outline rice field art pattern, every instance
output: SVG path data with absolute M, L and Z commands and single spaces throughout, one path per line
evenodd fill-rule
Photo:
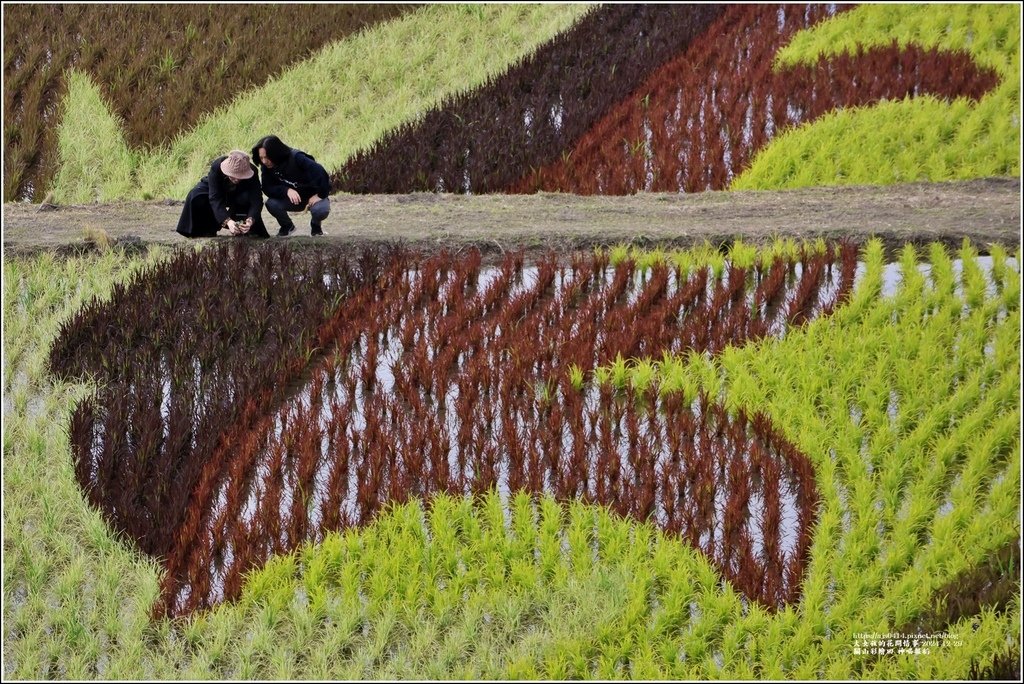
M 709 252 L 710 263 L 616 261 L 608 253 L 582 254 L 561 265 L 554 254 L 530 267 L 517 254 L 484 268 L 479 253 L 421 258 L 402 253 L 366 253 L 354 265 L 339 256 L 294 256 L 285 250 L 211 250 L 137 276 L 106 304 L 88 307 L 69 323 L 52 353 L 52 368 L 61 375 L 96 374 L 105 387 L 75 410 L 70 428 L 78 478 L 93 503 L 147 552 L 166 559 L 165 608 L 177 616 L 239 594 L 245 572 L 328 531 L 367 524 L 388 503 L 442 493 L 458 495 L 525 492 L 600 503 L 627 517 L 650 519 L 705 552 L 747 596 L 775 609 L 797 598 L 817 497 L 809 461 L 763 415 L 733 410 L 691 387 L 652 384 L 653 372 L 682 353 L 715 354 L 727 346 L 775 335 L 830 311 L 850 293 L 857 249 L 849 245 L 784 258 L 740 263 Z M 182 300 L 198 302 L 187 314 L 171 315 Z M 207 302 L 200 292 L 233 293 Z M 622 380 L 646 369 L 649 379 Z
M 1003 40 L 992 50 L 988 10 L 948 12 L 949 27 L 930 24 L 924 35 L 904 35 L 921 21 L 910 16 L 893 20 L 884 8 L 818 4 L 716 5 L 616 9 L 617 19 L 596 13 L 517 68 L 479 89 L 451 99 L 419 119 L 395 129 L 346 161 L 333 177 L 336 189 L 349 192 L 568 192 L 578 194 L 624 195 L 647 191 L 694 192 L 729 189 L 773 143 L 797 131 L 810 131 L 839 115 L 927 103 L 952 107 L 939 142 L 927 138 L 917 145 L 932 154 L 961 135 L 980 145 L 989 127 L 1006 131 L 1005 154 L 1013 157 L 1014 107 L 1006 107 L 983 126 L 963 123 L 964 112 L 974 112 L 1015 76 L 1012 69 L 1002 71 L 963 45 L 943 45 L 946 35 L 972 35 L 991 52 L 1013 59 L 1013 40 Z M 865 158 L 852 174 L 857 183 L 896 182 L 875 180 L 864 170 L 876 163 L 879 140 L 899 137 L 900 124 L 888 122 L 863 135 L 864 145 L 849 145 L 850 136 L 838 135 L 818 141 L 820 153 L 785 158 L 776 175 L 808 185 L 843 184 L 845 175 L 824 171 L 835 147 L 860 150 Z M 872 39 L 862 44 L 841 33 L 844 49 L 803 55 L 802 63 L 775 63 L 792 42 L 846 17 L 870 17 L 856 39 Z M 913 179 L 945 180 L 952 171 L 961 175 L 968 162 L 950 159 L 946 167 L 919 168 Z M 614 25 L 616 34 L 630 36 L 622 47 L 603 32 Z M 1014 175 L 1009 162 L 992 167 L 991 175 Z M 634 70 L 633 78 L 614 88 L 626 65 Z M 652 54 L 642 56 L 638 47 L 646 45 Z M 765 189 L 747 180 L 746 188 Z M 1014 18 L 1000 14 L 995 23 Z
M 520 254 L 486 266 L 477 253 L 422 256 L 391 249 L 346 255 L 233 246 L 187 254 L 137 275 L 105 304 L 93 303 L 67 323 L 50 356 L 58 375 L 98 378 L 100 389 L 76 408 L 69 428 L 78 482 L 112 525 L 165 565 L 162 593 L 154 614 L 180 616 L 241 596 L 247 576 L 273 558 L 328 539 L 334 531 L 361 528 L 399 505 L 445 497 L 497 497 L 507 506 L 515 494 L 599 505 L 617 515 L 649 522 L 698 551 L 744 599 L 772 613 L 817 600 L 823 569 L 808 580 L 809 563 L 838 537 L 847 553 L 882 531 L 889 570 L 907 568 L 931 526 L 970 524 L 963 501 L 1020 491 L 1009 467 L 1019 455 L 1019 404 L 1013 392 L 1019 368 L 1019 277 L 1015 262 L 996 248 L 986 274 L 967 245 L 955 262 L 936 244 L 921 265 L 908 246 L 901 263 L 884 268 L 877 243 L 860 255 L 854 245 L 780 245 L 760 250 L 736 244 L 726 255 L 710 249 L 665 254 L 614 250 L 525 263 Z M 892 336 L 897 323 L 922 336 L 904 341 L 914 367 L 939 363 L 942 387 L 910 393 L 918 378 L 850 356 L 870 377 L 852 394 L 780 406 L 749 374 L 720 375 L 746 351 L 792 345 L 833 321 L 872 321 L 880 341 Z M 959 595 L 968 587 L 1007 586 L 980 578 L 988 556 L 1014 549 L 1003 517 L 957 574 L 927 593 L 950 596 L 948 613 L 896 610 L 900 624 L 946 624 L 1008 598 L 979 588 L 973 604 Z M 881 519 L 862 530 L 859 476 L 881 480 Z M 884 270 L 906 271 L 891 305 L 882 296 Z M 835 420 L 834 401 L 845 402 L 849 430 L 825 441 Z
M 696 192 L 727 189 L 750 165 L 759 152 L 784 133 L 845 110 L 926 97 L 949 102 L 961 98 L 974 105 L 1000 82 L 996 70 L 978 65 L 967 52 L 922 47 L 893 40 L 890 44 L 820 57 L 814 63 L 772 68 L 778 52 L 796 36 L 834 15 L 827 6 L 746 6 L 733 6 L 687 50 L 662 67 L 553 162 L 528 174 L 508 189 L 514 192 L 556 191 L 586 194 L 629 194 L 644 191 Z

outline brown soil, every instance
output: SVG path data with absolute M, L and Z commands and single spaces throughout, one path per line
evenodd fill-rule
M 755 244 L 779 237 L 865 240 L 877 235 L 890 247 L 909 242 L 920 244 L 937 240 L 956 246 L 966 237 L 981 248 L 996 242 L 1016 249 L 1021 243 L 1021 200 L 1020 179 L 994 178 L 962 182 L 924 183 L 890 186 L 855 186 L 776 191 L 711 192 L 692 194 L 643 194 L 628 196 L 582 196 L 544 193 L 535 195 L 333 195 L 332 211 L 324 226 L 326 237 L 310 238 L 307 220 L 298 216 L 299 231 L 287 240 L 295 246 L 333 244 L 359 247 L 370 243 L 398 242 L 427 251 L 476 247 L 488 254 L 519 248 L 531 252 L 580 249 L 626 242 L 640 245 L 685 246 L 706 241 L 718 245 L 739 238 Z M 174 233 L 182 202 L 166 200 L 65 206 L 10 203 L 3 206 L 3 245 L 8 256 L 46 250 L 64 251 L 88 248 L 90 234 L 100 234 L 100 241 L 185 245 L 191 242 Z M 269 230 L 276 233 L 276 222 L 264 211 Z

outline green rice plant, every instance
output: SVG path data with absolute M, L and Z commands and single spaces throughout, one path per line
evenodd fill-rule
M 842 307 L 836 314 L 844 319 L 852 321 L 868 312 L 881 293 L 884 258 L 884 251 L 880 241 L 872 240 L 867 245 L 864 252 L 865 273 L 861 282 L 847 306 Z
M 709 356 L 693 351 L 687 355 L 688 366 L 691 372 L 696 374 L 698 387 L 712 401 L 718 401 L 723 387 L 723 380 L 720 368 Z
M 782 259 L 788 261 L 795 261 L 799 259 L 802 248 L 801 244 L 792 238 L 776 238 L 759 250 L 760 262 L 762 266 L 770 266 L 773 261 L 777 259 Z
M 584 372 L 581 367 L 576 364 L 570 364 L 568 369 L 570 384 L 577 392 L 582 391 L 585 380 Z
M 170 77 L 174 71 L 179 68 L 179 63 L 172 50 L 168 47 L 152 68 L 154 72 L 154 76 L 158 79 L 166 79 Z
M 638 395 L 642 395 L 654 384 L 657 374 L 658 362 L 648 359 L 638 359 L 634 358 L 629 360 L 626 365 L 629 373 L 629 384 Z
M 614 388 L 620 390 L 624 389 L 629 382 L 630 378 L 630 368 L 626 360 L 620 354 L 608 365 L 608 379 Z M 598 381 L 603 381 L 603 377 Z
M 14 677 L 58 677 L 61 673 L 116 678 L 281 676 L 326 678 L 576 676 L 676 678 L 965 678 L 1011 653 L 1019 638 L 1019 582 L 1005 604 L 957 617 L 943 627 L 964 642 L 917 655 L 862 656 L 851 653 L 855 633 L 893 630 L 935 614 L 944 588 L 967 578 L 1020 534 L 1019 301 L 1005 299 L 1006 288 L 1019 287 L 1019 266 L 1003 259 L 997 287 L 980 289 L 972 266 L 964 268 L 961 291 L 944 248 L 900 251 L 905 277 L 893 297 L 880 295 L 881 245 L 865 247 L 866 273 L 847 306 L 771 342 L 737 348 L 713 359 L 699 354 L 651 361 L 660 393 L 670 384 L 720 396 L 736 407 L 763 410 L 813 462 L 820 505 L 800 602 L 774 614 L 744 600 L 700 553 L 649 525 L 624 521 L 602 508 L 518 495 L 505 502 L 493 493 L 477 502 L 440 497 L 386 509 L 367 528 L 334 534 L 252 574 L 240 600 L 178 622 L 150 621 L 149 611 L 159 591 L 158 569 L 109 532 L 77 491 L 63 427 L 81 388 L 30 376 L 24 379 L 21 409 L 12 404 L 4 419 L 5 619 Z M 106 255 L 67 260 L 4 261 L 5 336 L 17 329 L 28 357 L 43 357 L 61 319 L 147 262 Z M 929 277 L 915 275 L 917 260 L 928 260 Z M 966 307 L 971 288 L 981 301 Z M 8 372 L 25 372 L 21 359 Z
M 545 499 L 541 502 L 537 544 L 537 551 L 539 555 L 539 564 L 546 578 L 557 583 L 561 580 L 564 581 L 564 567 L 560 562 L 562 551 L 561 531 L 563 510 L 552 499 Z
M 650 249 L 638 249 L 634 247 L 630 252 L 630 257 L 636 264 L 637 269 L 642 272 L 647 271 L 655 266 L 664 264 L 666 260 L 666 253 L 662 250 L 658 248 Z
M 609 263 L 613 268 L 626 261 L 630 258 L 630 246 L 626 244 L 620 244 L 612 247 L 608 250 Z
M 971 245 L 969 241 L 965 239 L 958 254 L 962 264 L 961 279 L 961 284 L 964 290 L 967 305 L 972 309 L 980 308 L 985 300 L 986 281 L 976 260 L 978 255 Z
M 683 360 L 677 358 L 666 352 L 658 363 L 657 374 L 659 383 L 659 393 L 663 396 L 675 392 L 681 393 L 684 404 L 689 405 L 696 399 L 698 382 L 688 371 L 688 367 Z M 595 378 L 597 372 L 600 368 L 595 370 Z
M 726 263 L 726 259 L 724 255 L 716 251 L 711 251 L 707 253 L 707 262 L 710 267 L 713 278 L 717 281 L 722 279 L 725 269 Z
M 66 74 L 67 92 L 63 106 L 62 124 L 58 132 L 58 147 L 60 164 L 52 192 L 54 199 L 60 203 L 83 203 L 127 198 L 132 196 L 135 186 L 132 174 L 139 159 L 125 141 L 122 131 L 123 125 L 104 103 L 100 91 L 83 72 L 72 69 Z
M 967 51 L 979 66 L 995 69 L 1002 82 L 974 105 L 961 98 L 948 103 L 928 96 L 833 112 L 812 123 L 784 132 L 758 153 L 748 169 L 734 179 L 732 189 L 760 189 L 832 184 L 888 184 L 897 182 L 958 180 L 986 176 L 1017 176 L 1020 172 L 1018 115 L 1020 111 L 1020 16 L 1010 5 L 973 6 L 952 4 L 936 12 L 922 6 L 891 6 L 865 5 L 840 14 L 796 35 L 776 56 L 775 69 L 857 49 L 889 45 L 894 39 L 901 45 Z M 862 141 L 854 146 L 843 141 Z
M 211 160 L 231 149 L 247 149 L 260 136 L 272 130 L 292 146 L 309 151 L 330 171 L 384 134 L 441 102 L 448 95 L 477 86 L 573 23 L 588 10 L 584 5 L 486 7 L 478 19 L 452 6 L 427 7 L 327 46 L 306 61 L 291 66 L 261 86 L 240 94 L 227 106 L 203 116 L 195 126 L 172 141 L 141 153 L 128 149 L 113 115 L 95 94 L 99 91 L 82 72 L 71 75 L 75 96 L 67 95 L 60 129 L 61 157 L 70 161 L 54 181 L 53 194 L 61 202 L 157 197 L 182 198 L 208 169 Z M 115 153 L 93 154 L 98 140 L 115 141 Z M 94 121 L 108 122 L 102 136 L 83 135 L 95 129 Z M 305 87 L 311 81 L 322 85 L 311 92 Z
M 746 406 L 759 405 L 765 400 L 763 390 L 749 373 L 739 365 L 732 373 L 727 372 L 726 379 L 729 389 L 724 398 L 724 405 L 730 417 L 734 419 Z M 722 368 L 729 368 L 730 364 L 729 356 L 733 353 L 731 348 L 727 348 L 722 356 L 721 362 Z M 684 385 L 684 398 L 692 395 L 694 391 Z
M 550 405 L 555 395 L 554 383 L 550 382 L 542 382 L 536 384 L 535 389 L 538 402 L 542 405 Z
M 678 273 L 680 278 L 688 278 L 693 267 L 691 257 L 691 252 L 688 250 L 678 250 L 670 253 L 669 260 Z
M 755 266 L 759 251 L 757 247 L 753 245 L 749 245 L 737 239 L 729 248 L 729 260 L 733 266 L 745 269 L 749 269 Z
M 989 245 L 989 253 L 992 259 L 992 279 L 997 292 L 1001 291 L 1009 274 L 1007 267 L 1007 262 L 1008 254 L 1006 248 L 1002 245 L 997 243 Z

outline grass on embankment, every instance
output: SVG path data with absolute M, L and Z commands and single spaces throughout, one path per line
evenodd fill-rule
M 947 103 L 928 95 L 833 112 L 817 121 L 782 134 L 757 155 L 749 168 L 732 182 L 731 189 L 774 189 L 830 185 L 877 184 L 956 180 L 993 176 L 1020 176 L 1021 56 L 1019 6 L 1005 5 L 862 5 L 796 35 L 790 45 L 779 52 L 775 66 L 803 63 L 813 64 L 820 55 L 833 55 L 861 47 L 885 46 L 896 40 L 901 46 L 912 43 L 922 47 L 967 51 L 980 66 L 995 69 L 1002 81 L 976 104 L 963 97 Z
M 71 75 L 59 131 L 61 168 L 54 182 L 53 198 L 62 204 L 137 198 L 182 198 L 207 170 L 212 159 L 233 149 L 249 150 L 260 137 L 274 132 L 287 143 L 310 153 L 330 171 L 338 167 L 353 153 L 372 144 L 383 133 L 422 114 L 450 94 L 477 87 L 570 26 L 590 8 L 585 5 L 433 5 L 326 47 L 308 60 L 284 71 L 260 88 L 240 93 L 229 105 L 203 118 L 198 125 L 169 144 L 150 150 L 134 150 L 125 141 L 119 125 L 90 79 L 80 72 Z
M 4 676 L 24 678 L 445 678 L 452 677 L 813 678 L 962 678 L 1019 643 L 1020 598 L 1004 612 L 964 618 L 947 628 L 965 643 L 918 654 L 871 659 L 852 655 L 854 633 L 892 630 L 930 608 L 936 591 L 948 581 L 969 572 L 1020 533 L 1019 271 L 994 250 L 1000 288 L 988 293 L 978 269 L 967 266 L 960 275 L 940 248 L 930 250 L 931 276 L 910 276 L 893 297 L 880 298 L 881 252 L 876 244 L 867 250 L 867 272 L 848 306 L 781 340 L 726 352 L 714 362 L 692 357 L 660 368 L 675 384 L 719 392 L 728 404 L 765 410 L 814 461 L 822 505 L 801 605 L 773 616 L 743 603 L 700 555 L 652 530 L 577 504 L 562 510 L 547 501 L 534 508 L 517 498 L 507 518 L 493 498 L 477 509 L 461 501 L 441 500 L 428 514 L 412 503 L 370 526 L 274 561 L 252 578 L 242 600 L 180 623 L 147 623 L 157 589 L 158 567 L 116 540 L 77 490 L 66 433 L 68 415 L 83 388 L 50 383 L 44 361 L 60 323 L 94 293 L 101 295 L 143 262 L 110 255 L 61 261 L 47 255 L 4 265 L 4 462 Z M 902 261 L 912 274 L 926 255 L 906 251 Z M 705 258 L 686 258 L 690 268 Z

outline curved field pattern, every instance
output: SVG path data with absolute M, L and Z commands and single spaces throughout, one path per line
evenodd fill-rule
M 625 194 L 646 191 L 686 191 L 723 190 L 749 167 L 752 158 L 778 136 L 840 110 L 929 95 L 944 101 L 960 97 L 976 102 L 999 83 L 999 75 L 993 68 L 978 66 L 967 52 L 892 44 L 821 56 L 814 64 L 789 65 L 773 70 L 776 54 L 798 34 L 831 17 L 833 11 L 824 5 L 732 6 L 680 56 L 661 68 L 582 137 L 556 161 L 527 175 L 508 189 L 512 192 L 556 191 L 583 194 Z
M 1017 94 L 1012 19 L 1007 12 L 982 8 L 948 8 L 940 17 L 874 6 L 792 5 L 711 5 L 598 10 L 508 72 L 474 90 L 449 99 L 426 114 L 391 131 L 347 160 L 334 175 L 335 187 L 346 192 L 369 193 L 446 192 L 469 193 L 550 191 L 615 195 L 649 191 L 694 192 L 725 189 L 740 178 L 744 189 L 816 184 L 885 183 L 926 178 L 935 181 L 984 175 L 1011 175 L 1017 153 L 1004 138 L 1016 135 Z M 774 143 L 796 135 L 800 141 L 799 155 Z M 884 173 L 886 161 L 894 155 L 902 160 L 896 173 Z M 930 132 L 937 113 L 944 123 Z
M 322 255 L 297 264 L 286 250 L 180 257 L 72 321 L 54 350 L 54 369 L 95 369 L 108 383 L 98 396 L 79 405 L 71 424 L 78 479 L 96 505 L 146 551 L 167 559 L 163 609 L 177 616 L 240 594 L 244 572 L 330 531 L 369 523 L 385 504 L 433 494 L 531 493 L 599 503 L 624 516 L 653 521 L 705 553 L 742 593 L 772 609 L 797 600 L 818 499 L 811 464 L 765 416 L 729 408 L 690 387 L 650 382 L 658 367 L 645 359 L 709 353 L 775 335 L 827 313 L 850 294 L 857 250 L 849 245 L 785 259 L 709 265 L 657 262 L 639 268 L 630 259 L 611 266 L 607 255 L 580 256 L 561 266 L 553 256 L 527 268 L 514 254 L 495 267 L 482 268 L 479 253 L 418 259 L 398 253 L 389 264 L 367 254 L 359 268 Z M 162 311 L 179 299 L 166 294 L 172 271 L 199 291 L 213 289 L 217 280 L 240 284 L 240 301 L 223 300 L 169 325 Z M 80 342 L 102 330 L 107 347 L 96 350 Z M 184 349 L 177 339 L 209 339 L 209 344 Z M 649 381 L 622 378 L 646 367 Z M 316 349 L 332 350 L 307 366 Z
M 4 678 L 377 679 L 901 680 L 1021 678 L 1021 248 L 999 212 L 974 211 L 1020 192 L 1020 10 L 1014 5 L 458 5 L 331 8 L 327 15 L 259 8 L 220 25 L 211 10 L 24 8 L 5 14 L 5 185 L 11 197 L 46 201 L 21 228 L 61 226 L 45 239 L 60 252 L 4 260 Z M 325 242 L 231 240 L 133 256 L 149 237 L 111 240 L 107 229 L 157 231 L 216 155 L 272 130 L 319 158 L 338 193 L 664 193 L 625 199 L 476 203 L 434 196 L 338 201 L 337 233 Z M 717 247 L 538 252 L 536 245 L 608 244 L 610 232 L 643 245 L 693 244 L 698 227 L 725 237 Z M 257 24 L 290 45 L 257 63 L 237 49 Z M 816 190 L 752 202 L 753 193 L 686 193 L 806 187 Z M 770 241 L 773 231 L 846 238 L 839 243 Z M 955 191 L 895 183 L 976 179 Z M 68 203 L 178 197 L 175 201 L 67 207 Z M 385 242 L 393 226 L 427 253 Z M 82 230 L 90 253 L 63 243 Z M 149 26 L 122 41 L 125 25 Z
M 910 678 L 1013 675 L 1019 659 L 1012 637 L 1019 617 L 1020 371 L 1020 258 L 995 245 L 981 258 L 967 243 L 953 256 L 937 243 L 923 253 L 906 246 L 890 265 L 874 240 L 851 266 L 831 249 L 781 247 L 658 254 L 618 250 L 554 264 L 477 263 L 473 255 L 420 258 L 395 252 L 367 252 L 358 259 L 283 250 L 209 249 L 140 272 L 106 304 L 92 303 L 68 323 L 50 358 L 55 370 L 107 380 L 72 412 L 71 441 L 80 482 L 103 517 L 165 565 L 163 598 L 155 575 L 137 610 L 191 616 L 182 622 L 158 620 L 151 628 L 180 630 L 201 659 L 224 657 L 214 626 L 227 624 L 245 640 L 254 624 L 268 626 L 268 658 L 294 629 L 312 640 L 297 655 L 347 673 L 468 671 L 515 677 L 619 675 L 698 679 L 724 670 L 739 677 Z M 865 653 L 861 635 L 890 632 L 954 634 L 962 643 L 910 653 Z M 418 629 L 449 630 L 455 619 L 457 640 L 419 644 Z M 781 258 L 785 294 L 772 304 L 773 264 Z M 814 294 L 813 263 L 831 259 L 831 271 Z M 599 325 L 592 339 L 580 310 L 598 313 Z M 656 465 L 653 503 L 645 497 L 651 462 Z M 382 638 L 400 651 L 378 660 Z M 473 368 L 493 389 L 475 390 Z M 523 433 L 512 446 L 502 435 L 508 428 Z M 840 298 L 846 272 L 857 284 Z

